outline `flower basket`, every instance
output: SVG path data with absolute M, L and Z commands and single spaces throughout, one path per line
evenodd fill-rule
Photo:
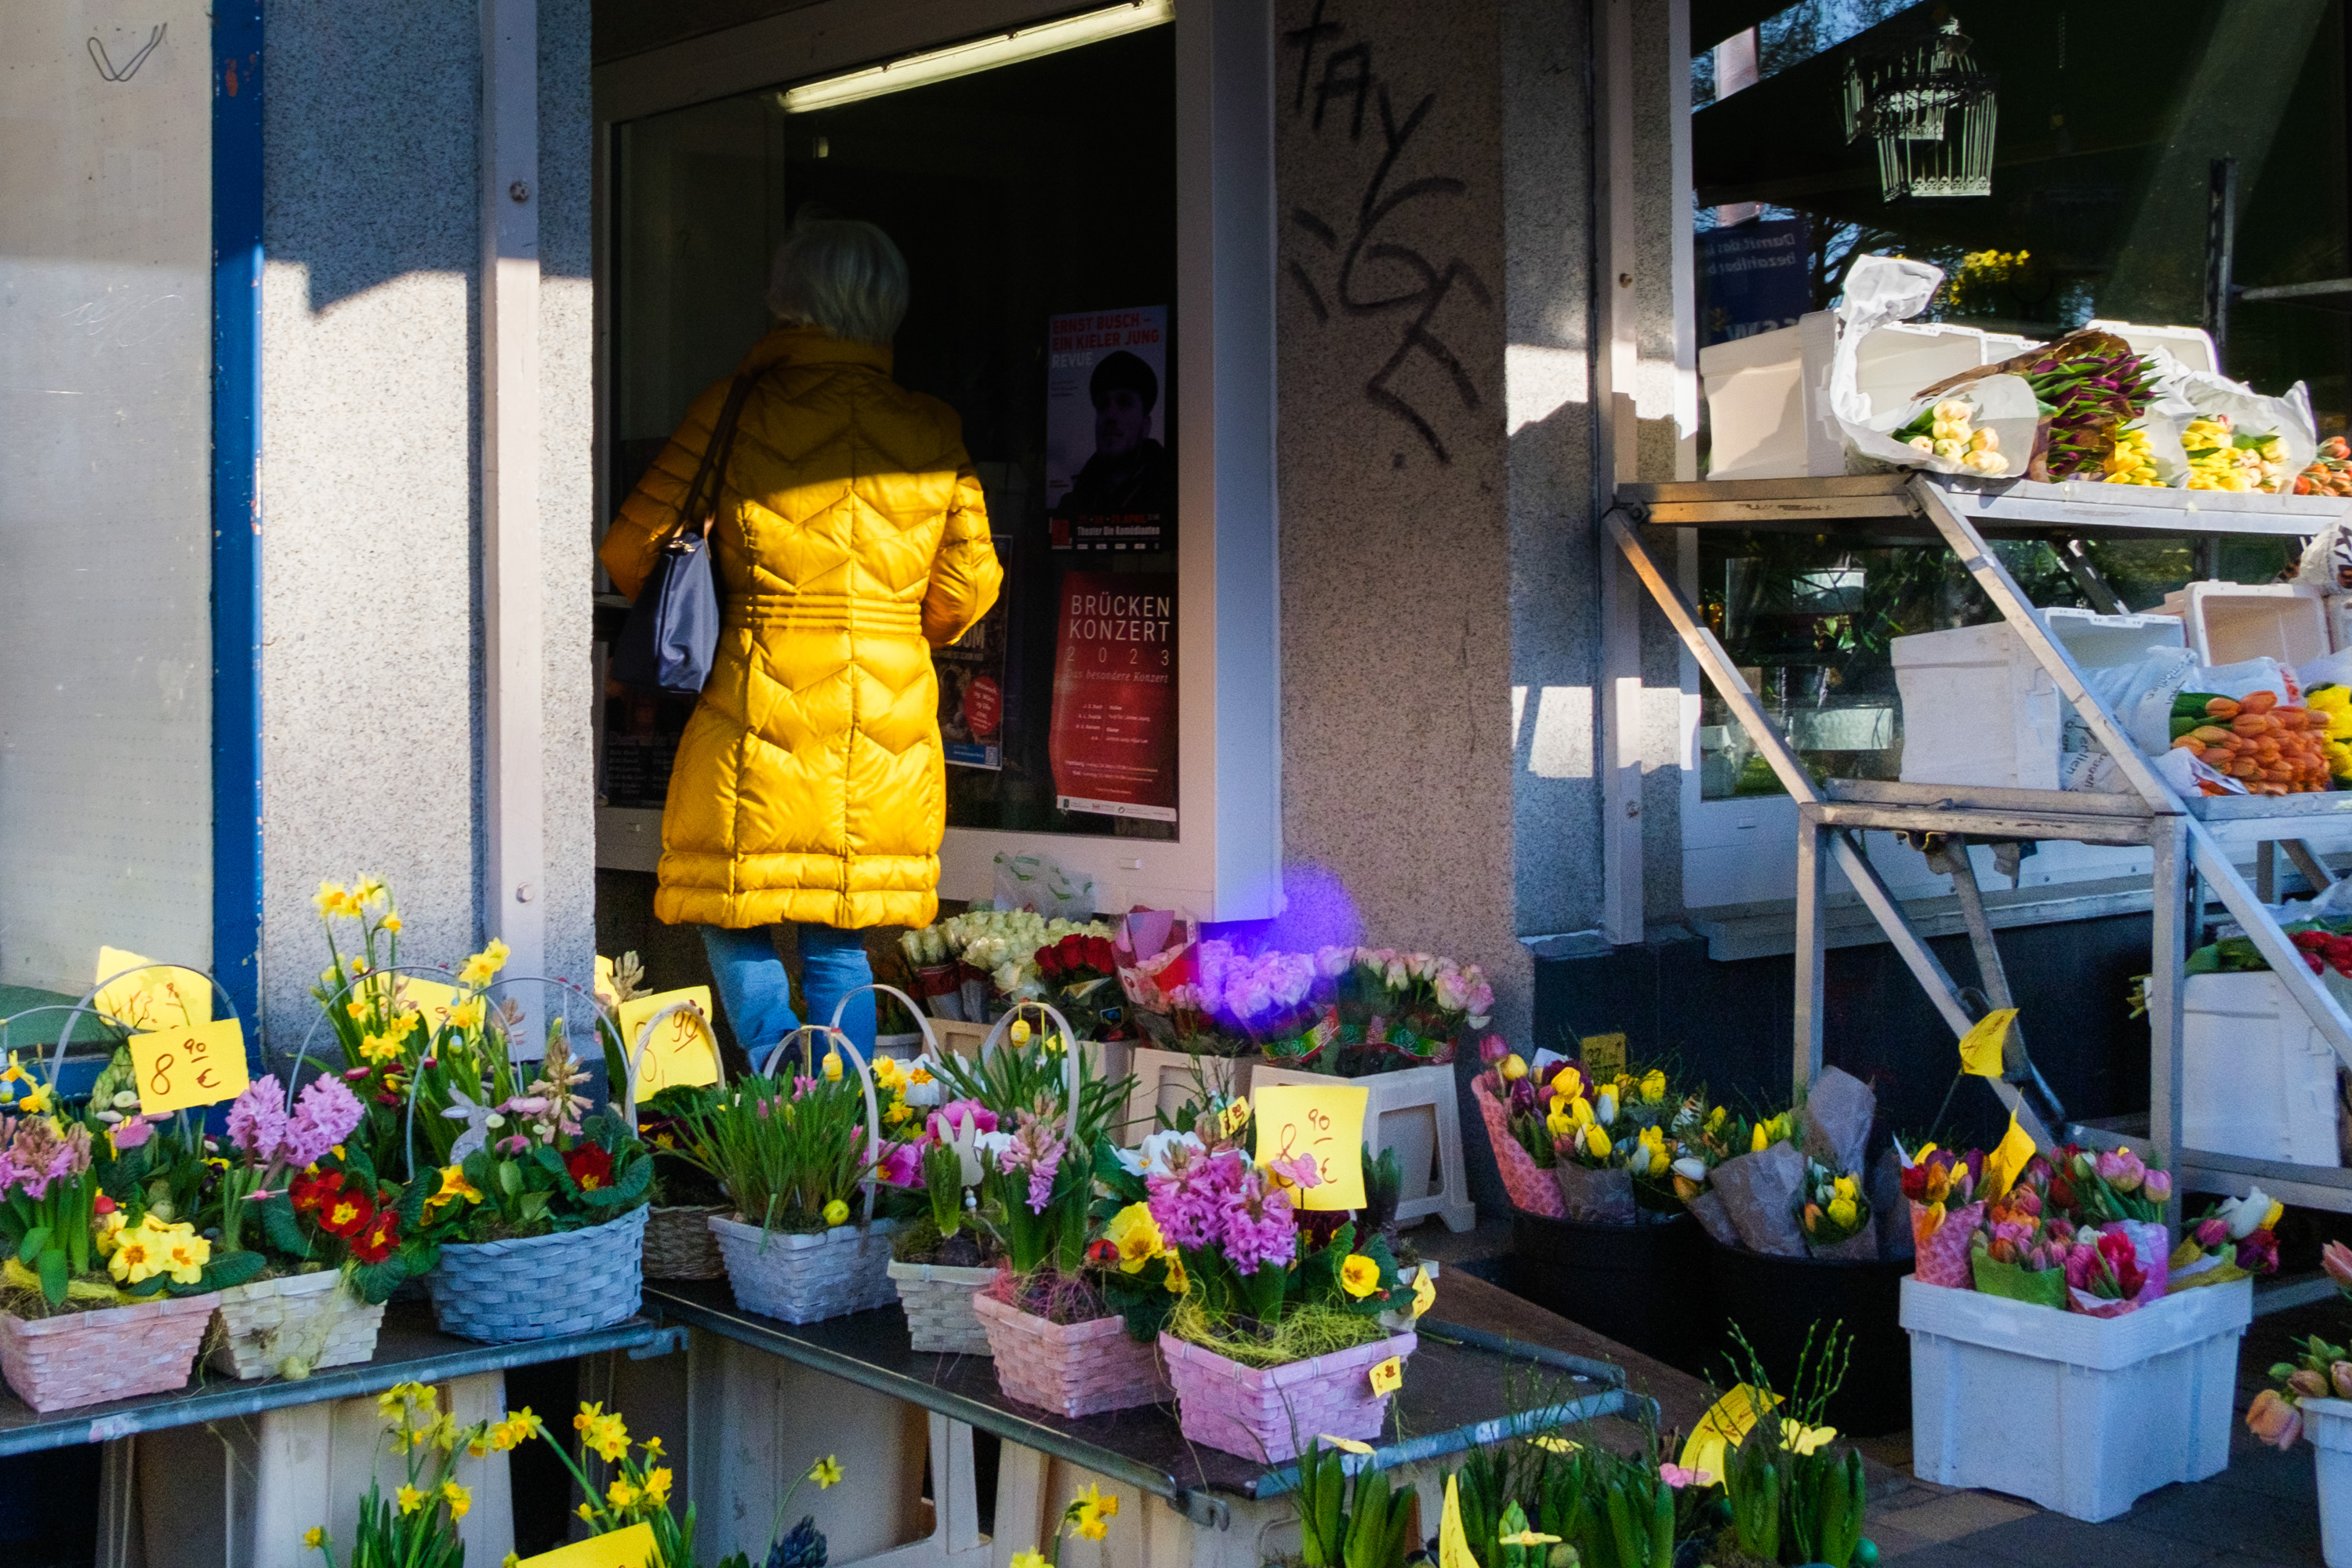
M 992 1352 L 986 1331 L 971 1303 L 975 1293 L 995 1279 L 996 1267 L 961 1267 L 893 1261 L 886 1269 L 904 1310 L 914 1352 L 990 1356 Z
M 1187 1439 L 1255 1461 L 1277 1464 L 1296 1458 L 1302 1443 L 1311 1444 L 1321 1435 L 1365 1440 L 1381 1435 L 1391 1396 L 1370 1392 L 1370 1369 L 1391 1357 L 1409 1357 L 1417 1346 L 1416 1334 L 1407 1331 L 1341 1352 L 1274 1367 L 1250 1367 L 1163 1331 L 1159 1342 L 1177 1393 L 1181 1427 Z
M 2329 1568 L 2352 1568 L 2352 1402 L 2328 1398 L 2303 1398 L 2296 1401 L 2304 1419 L 2304 1432 L 2314 1447 L 2320 1518 L 2323 1559 Z
M 1474 1079 L 1472 1092 L 1485 1123 L 1507 1193 L 1517 1209 L 1549 1218 L 1564 1218 L 1565 1204 L 1557 1182 L 1551 1173 L 1539 1167 L 1509 1131 L 1507 1108 L 1489 1092 L 1483 1082 Z
M 517 1240 L 443 1246 L 439 1262 L 426 1277 L 440 1329 L 446 1333 L 488 1342 L 529 1341 L 591 1331 L 620 1321 L 636 1313 L 641 1301 L 643 1243 L 649 1211 L 642 1206 L 618 1218 L 582 1229 Z
M 1156 1403 L 1172 1391 L 1162 1376 L 1154 1347 L 1129 1338 L 1122 1318 L 1112 1316 L 1067 1326 L 1022 1310 L 984 1293 L 975 1293 L 971 1305 L 983 1326 L 995 1362 L 999 1390 L 1008 1397 L 1071 1418 Z
M 727 1205 L 658 1205 L 649 1208 L 644 1244 L 643 1271 L 646 1278 L 662 1279 L 709 1279 L 725 1277 L 727 1264 L 708 1221 L 730 1212 Z
M 1513 1215 L 1512 1247 L 1508 1258 L 1508 1288 L 1532 1302 L 1629 1348 L 1698 1373 L 1716 1356 L 1717 1342 L 1708 1320 L 1706 1239 L 1696 1222 L 1686 1215 L 1662 1223 L 1601 1224 L 1546 1216 L 1521 1210 Z
M 216 1331 L 208 1337 L 207 1365 L 241 1381 L 278 1375 L 297 1379 L 326 1368 L 360 1363 L 372 1359 L 384 1314 L 384 1303 L 367 1304 L 347 1287 L 340 1268 L 233 1286 L 217 1293 Z
M 837 1226 L 814 1234 L 768 1231 L 729 1215 L 712 1215 L 706 1223 L 718 1238 L 735 1300 L 743 1310 L 793 1323 L 808 1323 L 888 1305 L 898 1299 L 894 1281 L 889 1278 L 890 1237 L 899 1224 L 890 1218 Z
M 1899 1430 L 1912 1418 L 1910 1347 L 1900 1322 L 1901 1280 L 1912 1270 L 1911 1259 L 1860 1260 L 1771 1256 L 1711 1242 L 1706 1277 L 1719 1317 L 1741 1328 L 1779 1388 L 1790 1385 L 1807 1337 L 1817 1323 L 1841 1321 L 1853 1341 L 1847 1377 L 1827 1408 L 1827 1422 L 1852 1435 L 1875 1436 Z M 1720 1331 L 1706 1336 L 1706 1342 L 1718 1345 L 1725 1342 Z
M 176 1391 L 186 1384 L 219 1297 L 217 1292 L 32 1320 L 0 1313 L 0 1377 L 33 1410 L 47 1412 L 141 1395 Z

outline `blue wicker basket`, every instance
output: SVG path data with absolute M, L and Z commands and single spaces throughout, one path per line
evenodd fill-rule
M 622 1217 L 592 1227 L 523 1239 L 442 1247 L 439 1264 L 426 1277 L 440 1329 L 446 1333 L 488 1342 L 520 1342 L 585 1332 L 610 1326 L 636 1313 L 641 1302 L 643 1237 L 650 1210 L 643 1205 Z

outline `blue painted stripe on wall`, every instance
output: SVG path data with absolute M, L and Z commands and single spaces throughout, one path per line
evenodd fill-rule
M 261 920 L 260 561 L 260 342 L 262 259 L 262 0 L 220 0 L 215 5 L 212 150 L 215 357 L 213 371 L 213 621 L 214 968 L 242 1017 L 257 1017 Z

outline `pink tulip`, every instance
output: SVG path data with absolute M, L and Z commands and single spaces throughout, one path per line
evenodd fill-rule
M 2298 1369 L 2287 1379 L 2287 1386 L 2296 1396 L 2305 1398 L 2326 1398 L 2330 1393 L 2329 1380 L 2316 1371 L 2306 1367 Z
M 2145 1164 L 2137 1154 L 2128 1150 L 2102 1152 L 2096 1158 L 2095 1168 L 2098 1177 L 2120 1192 L 2128 1193 L 2136 1191 L 2141 1186 L 2147 1174 Z
M 2322 1258 L 2323 1268 L 2340 1288 L 2352 1289 L 2352 1248 L 2338 1241 L 2329 1241 L 2323 1249 Z
M 2292 1448 L 2302 1431 L 2302 1418 L 2296 1407 L 2273 1390 L 2264 1389 L 2258 1394 L 2249 1406 L 2244 1418 L 2248 1428 L 2262 1441 L 2273 1444 L 2283 1451 Z
M 1491 1034 L 1482 1039 L 1479 1046 L 1480 1061 L 1487 1065 L 1499 1064 L 1509 1053 L 1508 1045 L 1499 1034 Z
M 2352 1362 L 2338 1361 L 2332 1364 L 2329 1375 L 2335 1396 L 2340 1398 L 2352 1398 Z
M 2150 1169 L 2146 1172 L 2141 1189 L 2143 1195 L 2153 1203 L 2163 1203 L 2168 1199 L 2172 1189 L 2172 1179 L 2168 1173 L 2160 1169 Z

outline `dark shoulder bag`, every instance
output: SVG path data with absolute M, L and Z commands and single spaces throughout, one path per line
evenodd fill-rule
M 709 544 L 741 408 L 760 375 L 748 373 L 736 377 L 672 531 L 662 544 L 620 633 L 610 668 L 614 677 L 630 687 L 684 696 L 698 696 L 710 677 L 722 616 Z

